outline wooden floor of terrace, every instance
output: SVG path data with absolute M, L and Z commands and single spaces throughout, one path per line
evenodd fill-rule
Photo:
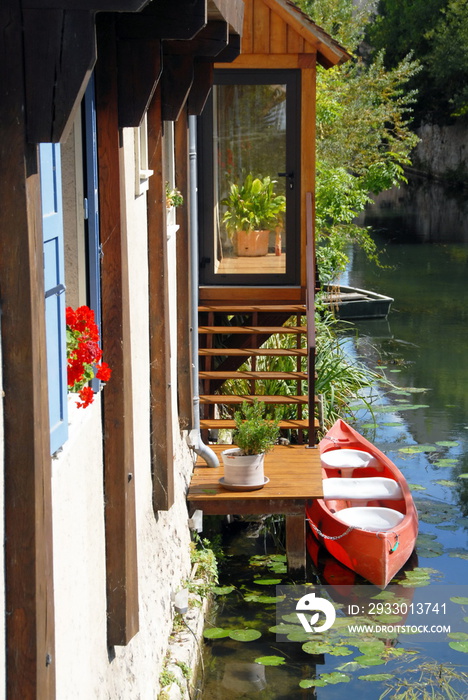
M 323 496 L 319 449 L 302 445 L 276 446 L 265 456 L 264 474 L 269 480 L 261 490 L 247 491 L 231 491 L 224 488 L 220 483 L 224 473 L 221 456 L 222 451 L 232 445 L 210 445 L 220 459 L 220 466 L 215 468 L 207 466 L 201 458 L 197 460 L 187 496 L 190 512 L 200 509 L 207 515 L 214 514 L 223 515 L 286 514 L 286 546 L 289 571 L 295 574 L 303 574 L 305 570 L 306 549 L 305 506 L 310 501 Z

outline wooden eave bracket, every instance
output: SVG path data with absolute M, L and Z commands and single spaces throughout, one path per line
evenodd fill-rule
M 117 47 L 118 75 L 118 100 L 119 128 L 139 126 L 148 107 L 162 73 L 161 41 L 157 40 L 150 42 L 123 39 L 118 41 Z
M 123 15 L 117 19 L 117 29 L 120 38 L 144 40 L 166 39 L 183 40 L 189 40 L 195 37 L 200 30 L 207 24 L 208 20 L 206 8 L 206 0 L 177 0 L 153 0 L 143 11 L 137 14 Z
M 210 91 L 213 81 L 213 62 L 229 47 L 230 37 L 228 24 L 223 21 L 216 20 L 209 22 L 207 26 L 199 32 L 195 38 L 189 42 L 179 41 L 163 41 L 164 49 L 162 87 L 162 100 L 163 118 L 177 120 L 186 102 L 190 114 L 200 114 Z
M 34 143 L 49 142 L 60 142 L 66 140 L 77 109 L 80 103 L 96 60 L 95 13 L 81 10 L 35 9 L 27 9 L 23 11 L 24 50 L 25 58 L 26 116 L 27 141 Z

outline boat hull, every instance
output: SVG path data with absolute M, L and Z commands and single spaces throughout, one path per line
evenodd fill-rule
M 343 320 L 353 320 L 386 318 L 389 312 L 394 299 L 390 297 L 371 291 L 343 285 L 337 286 L 328 286 L 325 290 L 326 294 L 325 299 L 325 306 L 329 308 L 336 316 Z
M 418 517 L 411 494 L 403 475 L 393 463 L 379 450 L 343 421 L 339 419 L 320 444 L 320 450 L 322 454 L 330 450 L 342 448 L 362 450 L 371 454 L 374 459 L 373 466 L 358 470 L 361 477 L 369 477 L 379 475 L 396 480 L 401 490 L 401 499 L 389 501 L 384 499 L 369 501 L 368 506 L 389 508 L 402 514 L 401 521 L 389 529 L 372 531 L 354 526 L 350 527 L 336 516 L 342 510 L 354 506 L 353 502 L 342 499 L 316 499 L 305 513 L 311 528 L 319 540 L 337 560 L 375 585 L 384 588 L 409 559 L 414 549 L 418 530 Z M 338 469 L 323 467 L 323 479 L 341 476 Z

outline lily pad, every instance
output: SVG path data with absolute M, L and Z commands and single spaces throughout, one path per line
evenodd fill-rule
M 453 649 L 460 652 L 467 653 L 468 653 L 468 640 L 464 641 L 454 641 L 449 643 L 449 646 Z
M 359 680 L 380 682 L 394 678 L 394 674 L 386 673 L 382 673 L 380 674 L 372 674 L 362 675 L 358 676 Z
M 427 490 L 426 487 L 418 484 L 409 483 L 408 486 L 411 491 L 422 491 Z
M 333 645 L 325 642 L 319 641 L 309 641 L 302 645 L 302 649 L 305 653 L 314 655 L 319 654 L 328 653 L 333 649 Z
M 446 447 L 455 447 L 459 446 L 459 443 L 456 441 L 437 441 L 435 444 L 439 446 Z
M 275 604 L 285 599 L 285 595 L 279 596 L 271 596 L 252 593 L 248 593 L 244 595 L 244 599 L 246 602 L 250 602 L 268 604 Z
M 418 554 L 425 557 L 435 557 L 440 556 L 443 552 L 443 548 L 442 544 L 436 541 L 436 535 L 425 533 L 419 534 L 416 542 Z M 427 578 L 423 574 L 422 578 Z M 418 579 L 422 577 L 417 576 Z
M 256 640 L 261 637 L 261 632 L 255 629 L 247 628 L 249 629 L 230 630 L 228 636 L 232 639 L 236 641 L 243 642 L 248 642 Z
M 468 552 L 465 551 L 467 550 L 455 549 L 450 549 L 452 550 L 448 550 L 449 557 L 456 558 L 465 559 L 463 560 L 468 560 Z
M 217 596 L 226 595 L 232 592 L 236 588 L 233 586 L 213 586 L 212 590 Z
M 460 641 L 467 641 L 468 639 L 468 634 L 463 632 L 456 632 L 452 633 L 448 633 L 447 636 L 448 637 L 455 640 Z
M 442 486 L 449 487 L 455 487 L 459 484 L 455 481 L 451 480 L 439 479 L 441 480 L 436 480 L 431 483 L 434 483 Z
M 273 655 L 269 656 L 257 657 L 254 661 L 259 664 L 266 666 L 277 666 L 285 664 L 286 660 L 284 657 Z
M 454 603 L 462 605 L 468 605 L 468 597 L 458 596 L 452 596 L 454 597 L 450 597 L 450 601 L 454 602 Z
M 225 629 L 217 627 L 212 627 L 214 628 L 209 628 L 204 630 L 204 637 L 208 639 L 218 639 L 228 637 L 230 633 L 230 630 Z
M 327 653 L 331 654 L 329 655 L 336 656 L 348 656 L 352 654 L 353 654 L 353 652 L 350 648 L 345 646 L 337 645 Z
M 265 578 L 261 579 L 254 579 L 254 581 L 253 581 L 255 584 L 268 586 L 269 585 L 277 585 L 281 584 L 282 580 L 283 579 L 273 578 Z
M 370 641 L 365 640 L 356 642 L 356 646 L 363 655 L 368 656 L 375 656 L 385 651 L 385 645 L 383 641 L 378 639 L 374 639 Z
M 300 643 L 306 642 L 310 640 L 310 635 L 308 634 L 303 630 L 297 630 L 299 631 L 289 633 L 287 636 L 288 641 Z
M 320 678 L 316 679 L 308 679 L 302 680 L 299 684 L 300 687 L 305 689 L 313 687 L 323 687 L 330 684 L 336 684 L 350 681 L 350 676 L 336 671 L 329 673 L 324 673 L 320 675 Z
M 453 465 L 459 461 L 460 460 L 453 458 L 442 458 L 434 462 L 434 466 L 441 467 L 450 467 L 455 466 Z
M 460 474 L 459 473 L 458 478 L 464 479 L 468 479 L 468 473 L 462 473 L 464 474 Z
M 362 666 L 369 666 L 380 665 L 384 663 L 383 658 L 376 656 L 372 656 L 362 655 L 354 658 L 354 661 L 358 663 Z
M 413 454 L 431 452 L 438 450 L 435 446 L 431 445 L 411 445 L 406 447 L 401 448 L 397 451 L 407 454 Z
M 298 625 L 283 623 L 269 627 L 269 631 L 275 634 L 286 635 L 291 633 L 300 632 L 304 633 L 302 626 Z

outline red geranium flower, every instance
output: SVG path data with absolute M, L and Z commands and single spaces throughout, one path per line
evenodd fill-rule
M 78 392 L 81 402 L 77 402 L 78 407 L 85 407 L 92 403 L 94 396 L 92 389 L 88 385 L 90 380 L 96 377 L 103 381 L 108 381 L 111 376 L 111 370 L 105 362 L 100 363 L 102 356 L 102 351 L 99 345 L 99 331 L 95 321 L 94 312 L 86 306 L 82 306 L 74 310 L 70 307 L 66 307 L 67 339 L 67 384 L 71 391 Z
M 80 398 L 81 398 L 82 402 L 77 402 L 77 406 L 85 408 L 93 402 L 94 396 L 93 390 L 89 387 L 84 387 L 78 392 Z

